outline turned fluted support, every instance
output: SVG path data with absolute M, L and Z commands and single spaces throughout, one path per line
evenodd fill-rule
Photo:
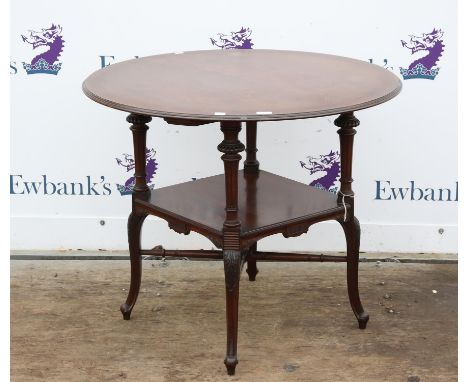
M 339 135 L 340 141 L 341 171 L 340 184 L 340 189 L 338 193 L 338 197 L 339 203 L 345 202 L 351 205 L 351 211 L 349 211 L 349 216 L 353 216 L 354 212 L 354 193 L 352 189 L 352 184 L 353 180 L 352 175 L 353 146 L 354 136 L 356 133 L 355 127 L 359 126 L 360 122 L 355 116 L 353 112 L 348 112 L 346 113 L 342 113 L 333 123 L 341 129 L 336 130 Z
M 246 159 L 244 162 L 244 173 L 259 173 L 259 162 L 256 155 L 257 151 L 257 121 L 246 121 Z M 247 267 L 246 271 L 249 276 L 249 281 L 254 281 L 258 271 L 256 260 L 247 260 Z M 254 254 L 257 252 L 257 242 L 249 248 L 249 253 Z M 253 208 L 253 204 L 257 201 L 252 202 L 252 201 L 247 200 L 248 208 Z M 255 182 L 254 184 L 248 184 L 247 188 L 254 187 L 256 186 Z M 248 191 L 247 198 L 252 194 Z M 256 207 L 255 210 L 256 213 Z
M 355 127 L 359 126 L 360 122 L 354 115 L 352 111 L 340 115 L 333 123 L 340 128 L 337 132 L 340 138 L 341 167 L 340 188 L 338 195 L 338 199 L 339 203 L 346 203 L 352 207 L 346 210 L 343 218 L 337 219 L 344 231 L 347 245 L 347 278 L 348 294 L 350 303 L 359 325 L 359 329 L 365 329 L 369 318 L 369 316 L 363 307 L 359 296 L 358 277 L 360 238 L 360 227 L 358 219 L 354 215 L 354 193 L 352 189 L 352 184 L 353 180 L 352 175 L 353 146 L 354 136 L 356 133 Z
M 221 129 L 224 135 L 224 139 L 218 147 L 218 150 L 224 154 L 221 157 L 224 163 L 225 172 L 226 212 L 226 217 L 223 226 L 223 253 L 225 277 L 226 297 L 227 344 L 226 352 L 226 356 L 224 361 L 229 375 L 234 375 L 237 362 L 238 310 L 239 290 L 239 281 L 242 264 L 242 255 L 240 249 L 240 237 L 241 223 L 238 217 L 238 178 L 239 162 L 241 158 L 240 152 L 244 151 L 244 145 L 239 141 L 238 136 L 241 129 L 241 122 L 221 122 Z
M 246 159 L 244 162 L 244 171 L 249 172 L 259 172 L 259 162 L 256 157 L 256 154 L 258 150 L 256 146 L 257 144 L 257 121 L 247 121 L 246 124 Z
M 239 140 L 238 136 L 241 129 L 241 122 L 221 122 L 221 129 L 224 135 L 224 140 L 218 146 L 218 150 L 224 154 L 221 157 L 224 163 L 225 174 L 226 212 L 226 218 L 222 229 L 227 232 L 240 232 L 240 223 L 238 219 L 238 178 L 239 162 L 242 157 L 239 153 L 243 151 L 245 147 Z M 230 249 L 239 250 L 239 243 L 235 245 L 225 238 L 223 249 Z
M 147 123 L 149 123 L 152 119 L 150 116 L 131 113 L 127 118 L 127 122 L 132 124 L 130 128 L 132 132 L 133 136 L 135 172 L 134 174 L 135 180 L 135 184 L 133 189 L 133 193 L 141 193 L 149 191 L 149 188 L 146 182 L 146 133 L 148 129 Z

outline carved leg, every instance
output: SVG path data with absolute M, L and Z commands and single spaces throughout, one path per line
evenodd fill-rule
M 142 224 L 147 215 L 148 214 L 133 211 L 128 218 L 128 236 L 131 267 L 131 281 L 128 295 L 125 303 L 121 305 L 120 309 L 123 315 L 124 320 L 129 320 L 133 308 L 137 300 L 140 288 L 142 271 L 141 254 L 140 252 L 141 248 L 140 244 L 141 240 L 141 230 Z
M 145 198 L 149 197 L 150 192 L 146 182 L 146 176 L 145 167 L 146 161 L 145 157 L 146 147 L 146 131 L 149 129 L 146 123 L 150 122 L 152 118 L 148 116 L 135 114 L 131 114 L 127 117 L 127 121 L 132 124 L 130 128 L 132 132 L 133 138 L 135 169 L 135 182 L 132 195 L 132 211 L 128 219 L 128 237 L 131 267 L 131 281 L 128 296 L 126 302 L 121 305 L 120 309 L 125 320 L 129 320 L 133 308 L 137 299 L 140 287 L 142 266 L 141 261 L 141 226 L 147 214 L 143 212 L 135 210 L 135 198 Z
M 359 126 L 360 122 L 355 116 L 353 112 L 342 113 L 333 123 L 340 128 L 337 132 L 340 138 L 341 164 L 340 190 L 338 194 L 338 203 L 345 206 L 344 217 L 338 220 L 344 229 L 347 246 L 347 279 L 349 300 L 354 313 L 357 318 L 360 329 L 365 329 L 369 318 L 368 314 L 364 310 L 359 298 L 358 281 L 359 250 L 360 242 L 360 230 L 359 221 L 354 216 L 354 193 L 352 189 L 352 184 L 353 180 L 352 175 L 353 141 L 356 133 L 355 127 Z
M 345 222 L 340 219 L 339 221 L 345 233 L 347 248 L 347 277 L 348 295 L 352 309 L 358 321 L 359 327 L 361 329 L 365 329 L 370 316 L 365 311 L 361 303 L 359 294 L 358 283 L 359 252 L 360 242 L 360 227 L 358 218 L 354 217 Z
M 248 260 L 247 263 L 247 267 L 246 271 L 249 277 L 249 281 L 255 281 L 256 276 L 259 272 L 257 268 L 256 260 Z M 250 253 L 255 253 L 257 250 L 257 243 L 256 243 L 250 247 Z
M 241 269 L 241 254 L 239 251 L 223 250 L 226 292 L 226 308 L 227 330 L 227 346 L 226 357 L 224 361 L 229 375 L 234 375 L 236 366 L 238 362 L 237 357 L 238 316 L 239 288 L 239 281 Z
M 239 281 L 242 265 L 242 257 L 240 249 L 240 240 L 241 224 L 238 217 L 238 173 L 239 161 L 241 158 L 240 152 L 244 150 L 244 146 L 238 139 L 238 135 L 241 129 L 241 122 L 221 122 L 221 129 L 224 135 L 224 139 L 218 146 L 218 150 L 223 153 L 222 158 L 225 170 L 226 216 L 223 226 L 223 251 L 226 287 L 226 307 L 227 329 L 227 348 L 226 357 L 224 361 L 229 375 L 234 375 L 236 366 L 238 362 L 237 357 L 238 306 L 239 294 Z

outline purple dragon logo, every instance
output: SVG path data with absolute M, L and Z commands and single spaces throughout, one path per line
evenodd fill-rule
M 39 47 L 45 47 L 48 49 L 34 57 L 30 63 L 23 62 L 23 66 L 28 75 L 41 73 L 57 75 L 57 74 L 61 68 L 61 64 L 58 60 L 63 50 L 64 45 L 64 41 L 62 37 L 62 26 L 52 24 L 50 28 L 37 31 L 28 30 L 29 36 L 22 35 L 22 41 L 32 45 L 33 50 Z
M 150 189 L 154 189 L 154 185 L 151 182 L 156 172 L 158 164 L 154 158 L 156 153 L 155 149 L 150 149 L 146 148 L 146 181 Z M 123 159 L 116 158 L 117 164 L 121 166 L 125 167 L 127 172 L 133 172 L 135 165 L 134 160 L 132 155 L 123 153 L 122 155 Z M 131 175 L 123 185 L 117 184 L 116 186 L 121 195 L 128 195 L 132 193 L 135 182 L 135 177 Z
M 301 167 L 307 169 L 313 177 L 313 179 L 310 186 L 336 193 L 338 190 L 336 183 L 340 175 L 340 156 L 338 152 L 330 151 L 330 153 L 325 155 L 321 155 L 318 157 L 307 156 L 308 164 L 301 161 L 300 162 Z
M 434 80 L 440 70 L 436 65 L 441 57 L 444 50 L 444 46 L 442 38 L 444 33 L 441 29 L 436 30 L 435 27 L 431 33 L 423 33 L 422 36 L 416 36 L 410 35 L 409 43 L 402 40 L 401 41 L 403 47 L 410 49 L 412 55 L 418 52 L 423 52 L 422 56 L 411 63 L 407 69 L 400 67 L 400 72 L 405 80 L 418 78 L 425 79 Z
M 250 28 L 246 28 L 242 27 L 239 31 L 235 32 L 231 32 L 228 34 L 218 33 L 218 39 L 210 38 L 212 45 L 213 45 L 223 49 L 252 49 L 253 44 L 250 38 L 252 32 Z

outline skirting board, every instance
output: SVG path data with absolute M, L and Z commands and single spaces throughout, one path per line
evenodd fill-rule
M 72 249 L 95 250 L 101 249 L 110 250 L 118 250 L 127 249 L 127 235 L 126 218 L 120 217 L 95 218 L 89 217 L 50 217 L 12 216 L 11 221 L 11 249 L 16 250 L 30 249 L 35 250 L 65 250 Z M 361 251 L 372 252 L 425 253 L 457 253 L 457 225 L 431 225 L 374 223 L 361 221 Z M 296 238 L 285 239 L 282 235 L 275 235 L 259 241 L 259 249 L 265 251 L 346 251 L 344 233 L 337 222 L 324 222 L 311 226 L 308 233 Z M 169 229 L 166 222 L 154 217 L 148 217 L 144 224 L 142 238 L 142 248 L 149 249 L 159 244 L 170 249 L 210 249 L 214 246 L 209 240 L 194 232 L 187 236 L 180 235 Z

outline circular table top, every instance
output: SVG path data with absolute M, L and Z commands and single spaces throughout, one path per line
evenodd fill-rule
M 386 69 L 363 61 L 339 56 L 307 52 L 274 50 L 236 50 L 232 49 L 183 52 L 157 55 L 134 59 L 110 65 L 91 74 L 83 83 L 83 90 L 89 98 L 106 106 L 128 112 L 167 118 L 210 121 L 235 120 L 247 121 L 280 120 L 318 117 L 363 109 L 388 101 L 400 92 L 402 84 L 398 77 Z

